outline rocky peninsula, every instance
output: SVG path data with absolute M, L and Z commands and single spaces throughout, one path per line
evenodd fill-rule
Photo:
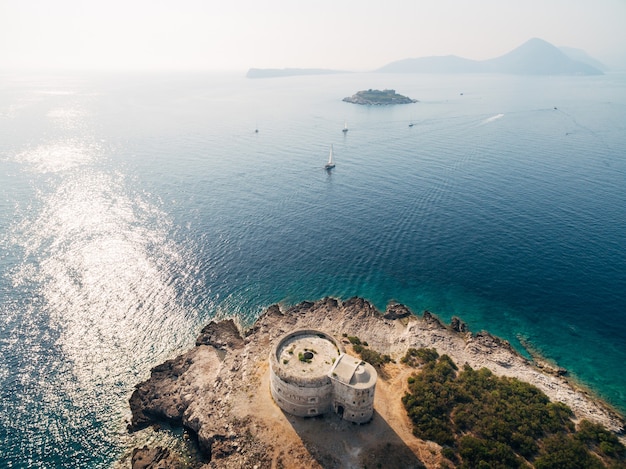
M 406 104 L 415 103 L 419 101 L 396 93 L 396 91 L 391 89 L 377 90 L 370 89 L 359 91 L 351 97 L 344 97 L 342 101 L 361 105 L 383 105 Z
M 564 370 L 523 357 L 506 342 L 485 332 L 473 333 L 457 317 L 447 326 L 427 311 L 418 317 L 401 304 L 390 304 L 383 314 L 365 299 L 355 298 L 344 301 L 326 298 L 315 302 L 304 302 L 284 310 L 277 305 L 270 306 L 248 330 L 241 331 L 233 320 L 211 322 L 200 332 L 195 347 L 179 356 L 153 368 L 149 379 L 137 385 L 129 401 L 132 414 L 129 431 L 134 432 L 164 423 L 185 428 L 195 437 L 204 460 L 196 465 L 204 468 L 290 468 L 297 467 L 328 468 L 373 467 L 438 468 L 445 460 L 441 446 L 431 441 L 423 441 L 414 436 L 410 422 L 401 400 L 407 388 L 407 380 L 416 370 L 400 360 L 410 348 L 434 348 L 440 354 L 446 354 L 459 365 L 468 364 L 475 369 L 486 368 L 498 376 L 513 377 L 532 384 L 545 393 L 552 401 L 564 403 L 572 409 L 575 421 L 586 419 L 621 435 L 625 424 L 622 417 L 568 380 Z M 268 357 L 272 346 L 282 335 L 297 329 L 323 330 L 342 341 L 348 353 L 356 356 L 350 337 L 357 336 L 374 350 L 387 355 L 393 360 L 380 367 L 372 421 L 364 425 L 351 424 L 331 413 L 317 418 L 299 418 L 283 413 L 270 396 Z M 187 467 L 166 449 L 145 447 L 133 450 L 133 468 Z

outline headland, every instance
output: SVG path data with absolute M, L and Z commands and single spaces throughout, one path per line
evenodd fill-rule
M 185 428 L 195 437 L 204 459 L 202 468 L 237 468 L 310 467 L 314 468 L 377 467 L 435 468 L 446 462 L 442 447 L 431 441 L 424 441 L 414 436 L 411 422 L 402 403 L 409 378 L 417 371 L 400 360 L 410 349 L 430 348 L 448 356 L 461 366 L 467 364 L 475 369 L 486 368 L 496 375 L 515 378 L 534 385 L 553 401 L 566 404 L 572 410 L 574 421 L 588 420 L 622 436 L 625 422 L 620 415 L 568 380 L 565 370 L 527 359 L 518 353 L 506 342 L 485 332 L 473 333 L 457 317 L 447 326 L 427 311 L 418 317 L 401 304 L 390 304 L 383 314 L 365 299 L 357 298 L 341 301 L 331 297 L 314 302 L 304 302 L 283 311 L 277 304 L 269 307 L 249 330 L 241 331 L 232 320 L 209 323 L 201 332 L 194 348 L 154 368 L 149 379 L 137 385 L 130 399 L 132 419 L 128 427 L 132 432 L 164 423 Z M 339 341 L 339 345 L 348 355 L 357 356 L 355 337 L 389 359 L 378 369 L 373 418 L 364 425 L 354 424 L 331 412 L 311 418 L 297 417 L 281 410 L 270 394 L 270 352 L 279 344 L 294 330 L 313 330 L 324 331 Z M 146 447 L 134 450 L 132 467 L 185 467 L 168 449 Z
M 246 78 L 272 78 L 285 77 L 298 76 L 321 75 L 325 75 L 347 73 L 351 73 L 349 72 L 329 69 L 311 68 L 292 68 L 274 69 L 270 68 L 266 69 L 260 68 L 250 68 L 246 74 Z

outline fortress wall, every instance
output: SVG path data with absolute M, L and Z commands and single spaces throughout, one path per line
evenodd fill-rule
M 314 416 L 328 412 L 332 409 L 332 398 L 333 386 L 330 379 L 325 373 L 316 375 L 307 373 L 300 376 L 294 372 L 293 366 L 283 363 L 278 355 L 285 344 L 301 336 L 314 335 L 329 342 L 336 349 L 338 354 L 344 350 L 342 345 L 333 337 L 320 331 L 304 329 L 292 332 L 282 337 L 270 353 L 270 389 L 272 397 L 279 407 L 289 413 L 301 417 Z
M 335 412 L 341 415 L 344 420 L 357 423 L 365 423 L 370 421 L 373 416 L 373 410 L 375 390 L 375 382 L 370 388 L 358 388 L 333 380 L 333 408 Z
M 270 389 L 272 397 L 279 407 L 285 411 L 291 414 L 302 417 L 319 415 L 327 412 L 331 410 L 333 390 L 333 385 L 328 377 L 324 384 L 313 387 L 304 387 L 294 383 L 285 382 L 272 372 L 270 378 Z
M 298 330 L 283 336 L 273 348 L 269 355 L 270 373 L 270 391 L 273 399 L 282 410 L 293 415 L 301 417 L 314 416 L 334 411 L 345 420 L 356 423 L 366 423 L 372 419 L 376 376 L 376 371 L 372 366 L 353 357 L 345 356 L 344 347 L 333 337 L 317 330 Z M 285 350 L 294 355 L 305 347 L 311 347 L 311 341 L 305 336 L 316 336 L 313 341 L 321 339 L 330 343 L 332 354 L 325 356 L 319 348 L 320 355 L 316 355 L 310 368 L 294 361 L 299 359 L 285 354 Z M 348 364 L 343 366 L 342 371 L 330 372 L 332 364 L 336 367 L 348 360 Z M 323 363 L 328 363 L 328 371 L 324 372 Z M 299 347 L 292 348 L 293 343 L 300 343 Z M 334 356 L 335 350 L 338 355 L 336 362 Z
M 288 373 L 282 372 L 281 368 L 277 370 L 274 367 L 270 366 L 273 376 L 285 383 L 289 383 L 300 389 L 310 388 L 315 389 L 326 386 L 329 382 L 329 378 L 326 376 L 322 376 L 312 377 L 310 376 L 296 377 Z

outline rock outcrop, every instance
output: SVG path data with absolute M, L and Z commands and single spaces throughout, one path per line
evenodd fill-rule
M 451 320 L 451 327 L 454 331 L 462 333 L 468 332 L 469 330 L 466 324 L 461 320 L 458 317 L 454 316 Z
M 131 463 L 133 469 L 183 469 L 185 466 L 176 456 L 171 454 L 169 449 L 161 447 L 150 448 L 147 446 L 140 448 L 135 448 L 132 454 Z
M 132 419 L 128 430 L 136 431 L 159 422 L 182 426 L 196 435 L 199 447 L 205 459 L 203 468 L 278 467 L 376 467 L 377 461 L 382 465 L 391 453 L 400 467 L 439 467 L 441 456 L 436 444 L 419 440 L 412 435 L 410 424 L 400 401 L 412 370 L 399 363 L 408 348 L 433 347 L 441 354 L 447 354 L 458 364 L 466 363 L 475 368 L 485 367 L 500 375 L 516 377 L 537 386 L 553 400 L 567 403 L 578 419 L 583 418 L 600 423 L 612 431 L 622 431 L 624 423 L 622 418 L 559 375 L 545 373 L 531 361 L 521 356 L 506 342 L 485 332 L 471 334 L 458 318 L 448 327 L 427 310 L 421 318 L 414 315 L 403 305 L 391 304 L 384 315 L 366 300 L 355 298 L 342 302 L 331 297 L 314 302 L 303 302 L 284 311 L 273 305 L 244 333 L 239 331 L 232 320 L 212 322 L 201 331 L 194 348 L 154 368 L 149 379 L 137 385 L 130 399 Z M 352 425 L 330 414 L 321 418 L 309 419 L 296 418 L 282 412 L 272 401 L 269 391 L 268 355 L 274 342 L 287 332 L 302 328 L 323 330 L 342 340 L 350 353 L 350 344 L 345 336 L 357 336 L 374 350 L 390 355 L 397 362 L 386 365 L 376 390 L 374 420 L 365 426 Z

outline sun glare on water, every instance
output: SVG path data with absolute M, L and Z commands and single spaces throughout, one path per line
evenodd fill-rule
M 36 389 L 39 396 L 23 397 L 22 405 L 54 407 L 53 416 L 24 432 L 40 435 L 46 427 L 61 449 L 68 439 L 66 433 L 88 425 L 88 433 L 102 440 L 98 445 L 124 438 L 127 393 L 154 363 L 187 344 L 190 336 L 184 332 L 194 328 L 198 314 L 181 299 L 194 284 L 188 279 L 196 273 L 189 250 L 172 239 L 171 232 L 175 229 L 167 215 L 147 195 L 135 190 L 128 176 L 115 171 L 98 169 L 98 161 L 106 157 L 107 145 L 88 136 L 73 136 L 51 141 L 17 153 L 13 159 L 29 174 L 37 194 L 11 228 L 9 243 L 23 253 L 23 261 L 12 272 L 11 281 L 15 288 L 28 288 L 37 306 L 14 305 L 8 313 L 44 332 L 50 344 L 45 345 L 29 331 L 17 331 L 13 344 L 29 364 L 18 371 L 18 379 L 28 388 Z M 76 130 L 85 129 L 84 114 L 75 109 L 56 109 L 47 115 L 59 128 Z M 41 446 L 34 442 L 23 450 L 40 459 Z M 103 416 L 116 418 L 102 427 L 95 423 Z M 24 407 L 24 420 L 33 411 Z

